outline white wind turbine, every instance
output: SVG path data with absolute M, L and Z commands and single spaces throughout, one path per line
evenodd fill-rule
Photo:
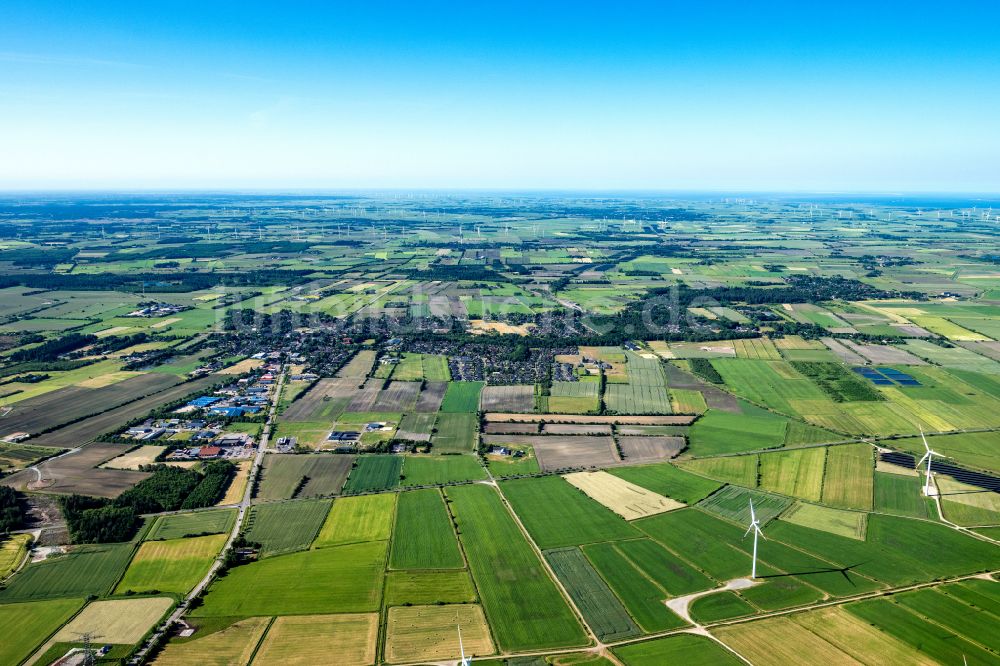
M 752 569 L 751 579 L 756 579 L 757 549 L 758 551 L 758 536 L 763 537 L 763 535 L 759 527 L 759 521 L 756 517 L 751 497 L 749 504 L 751 521 L 744 538 L 752 532 L 754 539 L 753 546 Z
M 460 625 L 456 625 L 458 630 L 458 634 L 460 646 L 461 660 L 459 666 L 468 666 L 471 664 L 471 660 L 467 660 L 464 653 L 464 648 L 462 640 L 461 631 Z
M 924 495 L 929 496 L 936 494 L 936 490 L 932 484 L 932 473 L 931 469 L 933 456 L 946 457 L 941 454 L 930 449 L 921 427 L 920 433 L 926 452 L 922 458 L 917 462 L 916 467 L 919 467 L 926 460 L 927 464 L 926 469 L 926 477 L 924 489 Z

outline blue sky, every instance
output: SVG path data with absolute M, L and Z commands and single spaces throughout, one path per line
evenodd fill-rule
M 569 3 L 103 2 L 5 1 L 0 14 L 0 188 L 520 188 L 994 192 L 1000 190 L 1000 44 L 991 33 L 1000 19 L 998 3 L 744 2 Z

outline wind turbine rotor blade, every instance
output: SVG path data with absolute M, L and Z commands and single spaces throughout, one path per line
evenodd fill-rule
M 919 467 L 922 463 L 923 465 L 924 461 L 928 459 L 932 454 L 931 452 L 928 452 L 921 458 L 919 460 L 916 464 L 916 467 Z
M 930 451 L 925 435 L 921 427 L 920 432 L 920 433 L 922 440 L 924 446 L 927 451 Z
M 755 527 L 752 523 L 750 527 L 748 527 L 748 528 L 744 535 L 744 538 L 746 538 L 754 528 Z

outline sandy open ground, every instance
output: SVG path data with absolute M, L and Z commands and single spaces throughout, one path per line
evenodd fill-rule
M 627 520 L 633 520 L 684 507 L 684 504 L 655 493 L 605 472 L 581 472 L 564 475 L 565 479 L 590 497 Z

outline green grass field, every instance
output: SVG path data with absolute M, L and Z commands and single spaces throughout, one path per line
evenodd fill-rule
M 389 565 L 394 569 L 440 569 L 463 568 L 465 564 L 444 500 L 439 491 L 434 488 L 400 493 Z
M 836 509 L 820 505 L 798 502 L 782 514 L 780 519 L 795 524 L 863 541 L 865 537 L 867 525 L 867 514 L 863 512 Z
M 919 476 L 906 476 L 881 472 L 874 472 L 874 502 L 875 510 L 886 513 L 917 518 L 933 518 L 935 512 L 930 502 L 922 493 L 923 482 Z
M 397 495 L 394 493 L 338 498 L 326 516 L 318 535 L 313 543 L 313 548 L 319 548 L 368 541 L 388 540 L 391 534 L 397 499 Z
M 484 382 L 450 382 L 440 408 L 441 413 L 474 413 L 478 411 L 479 407 L 480 394 L 484 385 Z
M 694 455 L 703 456 L 779 447 L 784 445 L 788 420 L 759 410 L 750 415 L 733 413 L 710 409 L 692 426 L 689 432 L 690 452 Z
M 224 533 L 215 535 L 158 541 L 147 541 L 141 545 L 115 590 L 116 594 L 124 594 L 131 590 L 138 593 L 151 591 L 170 592 L 182 595 L 187 594 L 206 573 L 228 538 Z
M 476 414 L 470 413 L 439 413 L 435 426 L 436 431 L 431 438 L 433 452 L 445 454 L 450 453 L 469 453 L 475 449 L 478 420 Z
M 701 502 L 697 505 L 705 510 L 728 519 L 741 525 L 750 523 L 750 510 L 749 506 L 752 498 L 755 513 L 762 526 L 766 525 L 792 504 L 791 500 L 775 495 L 753 491 L 733 486 L 727 486 Z
M 525 539 L 494 489 L 483 485 L 449 487 L 446 492 L 457 521 L 461 540 L 469 557 L 469 566 L 480 593 L 483 606 L 499 647 L 505 650 L 525 650 L 574 646 L 587 643 L 584 632 L 553 581 L 548 577 L 537 556 Z
M 667 592 L 654 583 L 640 570 L 612 543 L 599 543 L 581 547 L 583 552 L 594 567 L 622 602 L 630 614 L 644 631 L 648 633 L 667 630 L 683 626 L 683 620 L 667 609 L 663 601 L 669 596 Z
M 23 570 L 9 580 L 6 588 L 0 591 L 0 603 L 67 597 L 86 597 L 90 595 L 100 596 L 106 594 L 117 581 L 128 564 L 134 548 L 133 544 L 86 545 L 76 546 L 69 554 L 52 557 L 44 561 L 26 566 Z
M 613 592 L 595 570 L 579 549 L 574 547 L 547 551 L 545 556 L 556 575 L 560 579 L 587 623 L 600 639 L 606 641 L 619 640 L 639 635 L 641 632 Z
M 60 627 L 84 605 L 83 598 L 73 598 L 0 605 L 0 627 L 3 627 L 4 638 L 0 643 L 0 664 L 19 664 L 30 655 L 46 638 Z
M 866 444 L 829 447 L 823 483 L 822 502 L 835 507 L 865 510 L 871 510 L 873 505 L 874 463 L 874 453 L 872 447 Z
M 826 457 L 826 448 L 811 448 L 797 450 L 760 454 L 759 487 L 765 490 L 813 501 L 820 501 L 823 485 L 823 475 Z
M 253 507 L 249 520 L 249 528 L 245 530 L 245 535 L 248 540 L 261 544 L 260 556 L 265 557 L 307 549 L 314 539 L 330 508 L 330 500 L 308 500 L 280 503 L 264 504 Z
M 653 540 L 647 538 L 616 542 L 616 547 L 632 564 L 671 596 L 678 596 L 712 588 L 714 582 Z
M 403 461 L 401 457 L 393 455 L 365 455 L 358 458 L 343 489 L 345 493 L 356 493 L 388 490 L 396 487 L 399 483 L 399 477 Z
M 464 570 L 454 571 L 390 571 L 386 576 L 385 606 L 410 604 L 415 605 L 427 605 L 441 603 L 471 603 L 477 600 L 476 590 L 469 572 Z
M 688 666 L 739 666 L 745 663 L 731 653 L 707 637 L 691 635 L 681 635 L 661 638 L 616 648 L 612 652 L 627 666 L 659 666 L 676 663 Z
M 305 454 L 303 455 L 269 455 L 265 456 L 261 479 L 256 497 L 273 500 L 311 497 L 325 495 L 333 495 L 340 492 L 351 466 L 351 456 L 324 454 Z
M 220 510 L 203 511 L 170 515 L 157 517 L 145 538 L 149 540 L 174 539 L 189 536 L 196 536 L 210 534 L 225 533 L 231 530 L 236 517 L 236 509 L 218 509 Z
M 195 617 L 220 617 L 341 613 L 377 611 L 380 605 L 386 555 L 386 542 L 370 542 L 307 551 L 272 557 L 234 568 L 210 587 L 202 606 L 193 611 Z
M 630 467 L 611 468 L 608 472 L 618 477 L 654 492 L 688 504 L 699 501 L 719 488 L 722 484 L 687 472 L 668 462 Z
M 467 455 L 425 456 L 412 455 L 405 457 L 401 473 L 404 478 L 400 485 L 405 486 L 435 485 L 473 480 L 486 479 L 486 472 L 475 457 Z
M 506 497 L 537 545 L 544 550 L 566 546 L 633 537 L 638 536 L 638 532 L 619 516 L 585 495 L 560 477 L 540 477 L 542 478 L 509 480 L 500 483 L 501 491 Z
M 722 482 L 731 483 L 750 488 L 757 488 L 759 471 L 759 458 L 756 454 L 724 457 L 696 459 L 685 461 L 681 463 L 683 469 L 715 479 Z
M 757 612 L 756 609 L 735 593 L 728 591 L 722 591 L 695 599 L 689 607 L 689 613 L 694 620 L 702 624 L 751 615 Z

